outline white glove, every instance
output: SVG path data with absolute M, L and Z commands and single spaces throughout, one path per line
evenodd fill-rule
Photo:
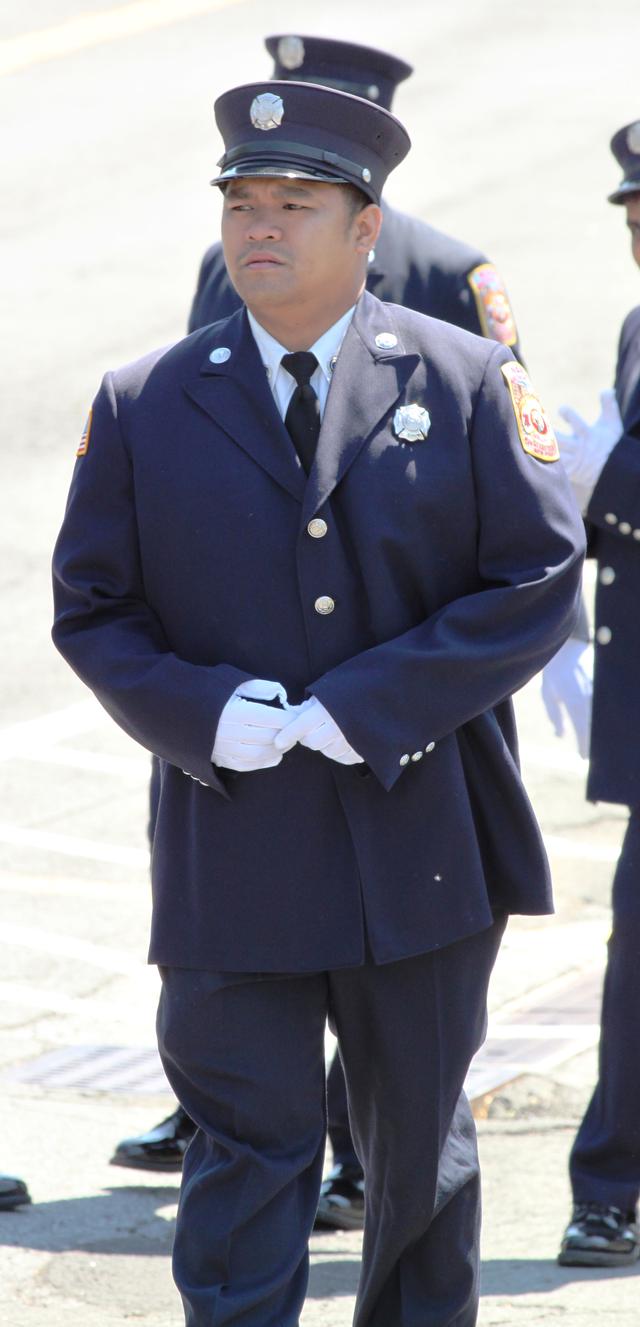
M 557 737 L 562 737 L 565 731 L 564 709 L 574 729 L 579 753 L 584 758 L 588 757 L 593 683 L 593 669 L 594 659 L 593 646 L 580 640 L 569 638 L 542 671 L 542 698 L 550 721 Z
M 590 425 L 574 410 L 568 406 L 559 407 L 559 413 L 570 426 L 571 432 L 565 433 L 556 430 L 563 465 L 572 485 L 576 499 L 583 514 L 586 512 L 593 490 L 609 455 L 623 434 L 624 428 L 613 388 L 600 392 L 601 412 L 595 423 Z
M 283 758 L 283 751 L 275 749 L 274 740 L 281 729 L 291 722 L 292 713 L 298 713 L 298 707 L 288 705 L 286 691 L 279 683 L 260 679 L 252 679 L 239 686 L 221 711 L 212 754 L 212 761 L 216 765 L 242 772 L 261 770 L 277 766 Z M 281 701 L 282 709 L 258 702 L 277 699 Z
M 298 742 L 311 750 L 319 751 L 328 758 L 345 765 L 364 763 L 363 758 L 356 753 L 324 706 L 314 696 L 298 707 L 298 715 L 277 733 L 274 743 L 277 749 L 283 752 L 289 749 Z

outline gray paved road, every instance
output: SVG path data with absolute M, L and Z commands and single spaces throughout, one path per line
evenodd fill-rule
M 637 0 L 500 7 L 486 1 L 323 4 L 321 13 L 287 2 L 156 0 L 114 4 L 5 0 L 0 17 L 0 129 L 4 184 L 0 228 L 6 260 L 1 318 L 0 578 L 4 632 L 0 663 L 0 871 L 3 937 L 0 1030 L 3 1129 L 0 1164 L 26 1174 L 37 1202 L 31 1211 L 0 1218 L 0 1321 L 14 1327 L 62 1323 L 115 1327 L 131 1318 L 163 1327 L 181 1320 L 167 1266 L 177 1184 L 107 1168 L 115 1140 L 150 1123 L 168 1104 L 149 1068 L 156 979 L 144 966 L 148 905 L 144 836 L 146 760 L 100 716 L 50 647 L 48 562 L 86 409 L 104 369 L 181 335 L 200 253 L 217 231 L 217 202 L 207 185 L 217 154 L 210 103 L 222 87 L 267 73 L 260 36 L 297 25 L 385 46 L 415 63 L 419 72 L 398 95 L 397 108 L 410 127 L 416 146 L 389 190 L 394 201 L 486 249 L 507 277 L 531 371 L 550 407 L 567 399 L 588 412 L 611 377 L 617 330 L 638 292 L 619 213 L 603 201 L 617 175 L 606 144 L 613 129 L 636 116 Z M 552 1264 L 567 1202 L 564 1157 L 594 1069 L 595 990 L 607 924 L 608 884 L 624 818 L 616 809 L 584 807 L 582 767 L 569 746 L 548 736 L 534 683 L 519 700 L 529 784 L 552 850 L 560 915 L 555 922 L 515 922 L 508 935 L 493 986 L 493 1055 L 508 1086 L 477 1078 L 487 1196 L 482 1325 L 566 1319 L 590 1327 L 596 1312 L 628 1327 L 636 1321 L 633 1278 L 561 1272 Z M 314 1240 L 314 1268 L 304 1327 L 346 1327 L 357 1275 L 358 1239 L 339 1235 Z M 129 1049 L 128 1069 L 98 1082 L 88 1050 Z M 48 1055 L 73 1049 L 67 1085 L 52 1086 Z M 558 1015 L 554 1037 L 540 1034 L 549 1000 Z

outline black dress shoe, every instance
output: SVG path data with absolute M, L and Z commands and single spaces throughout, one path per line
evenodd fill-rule
M 640 1255 L 640 1229 L 636 1221 L 634 1211 L 626 1212 L 615 1206 L 592 1202 L 574 1204 L 571 1220 L 565 1231 L 558 1259 L 559 1265 L 572 1266 L 602 1266 L 619 1267 L 633 1264 Z
M 10 1210 L 30 1203 L 31 1199 L 26 1185 L 22 1180 L 0 1173 L 0 1210 Z
M 111 1164 L 137 1169 L 165 1171 L 180 1171 L 187 1146 L 196 1131 L 196 1126 L 180 1105 L 171 1115 L 147 1132 L 119 1143 L 111 1160 Z
M 336 1164 L 322 1184 L 314 1228 L 321 1229 L 327 1228 L 351 1230 L 363 1228 L 364 1222 L 364 1177 L 362 1169 L 352 1165 Z

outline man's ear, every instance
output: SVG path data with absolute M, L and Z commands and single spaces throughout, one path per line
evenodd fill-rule
M 356 231 L 356 250 L 360 253 L 367 253 L 375 247 L 382 224 L 383 216 L 381 208 L 372 203 L 364 207 L 355 217 Z

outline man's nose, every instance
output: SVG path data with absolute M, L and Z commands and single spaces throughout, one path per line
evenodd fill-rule
M 277 240 L 281 238 L 282 232 L 281 228 L 273 214 L 269 209 L 260 209 L 253 212 L 250 217 L 248 228 L 248 235 L 251 240 L 263 242 L 268 239 Z

